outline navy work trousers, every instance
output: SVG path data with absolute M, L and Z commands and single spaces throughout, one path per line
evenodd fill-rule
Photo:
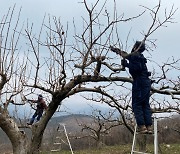
M 149 102 L 150 95 L 151 83 L 150 79 L 145 77 L 136 77 L 138 78 L 134 79 L 132 89 L 132 107 L 136 120 L 138 126 L 139 126 L 143 125 L 148 126 L 152 125 L 152 118 L 151 116 L 152 114 Z
M 30 124 L 33 124 L 34 121 L 37 116 L 37 121 L 39 121 L 42 116 L 43 112 L 43 110 L 39 109 L 38 108 L 32 117 L 30 121 Z

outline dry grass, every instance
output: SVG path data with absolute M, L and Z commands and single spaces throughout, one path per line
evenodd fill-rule
M 74 154 L 129 154 L 131 151 L 131 145 L 121 145 L 117 146 L 106 146 L 101 149 L 88 149 L 84 150 L 74 151 Z M 170 145 L 165 144 L 161 144 L 160 147 L 159 153 L 161 154 L 161 150 L 162 152 L 162 154 L 179 154 L 180 146 L 180 144 L 168 144 Z M 60 154 L 58 153 L 65 154 L 71 154 L 71 152 L 69 151 L 60 151 L 62 152 L 57 152 L 56 153 L 54 152 L 50 154 Z M 148 151 L 146 151 L 153 154 L 153 145 L 149 145 L 148 147 Z M 44 152 L 41 154 L 49 154 L 49 152 Z

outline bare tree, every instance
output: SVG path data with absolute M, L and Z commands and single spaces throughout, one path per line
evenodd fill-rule
M 66 26 L 62 25 L 60 18 L 52 17 L 54 18 L 49 17 L 48 23 L 44 17 L 44 19 L 38 35 L 34 34 L 32 26 L 27 25 L 24 36 L 28 39 L 27 43 L 28 51 L 23 59 L 28 61 L 23 61 L 22 64 L 18 64 L 18 60 L 14 65 L 14 58 L 18 59 L 18 54 L 13 54 L 16 48 L 17 39 L 13 37 L 16 33 L 20 37 L 21 32 L 17 33 L 13 29 L 13 36 L 8 40 L 12 43 L 7 43 L 9 36 L 9 27 L 6 31 L 3 27 L 6 25 L 11 26 L 11 20 L 9 22 L 6 16 L 2 21 L 1 30 L 7 32 L 6 35 L 1 34 L 1 85 L 1 94 L 9 88 L 5 87 L 7 85 L 15 91 L 7 92 L 8 96 L 0 108 L 0 125 L 7 134 L 12 143 L 14 153 L 28 153 L 30 154 L 39 152 L 43 134 L 48 122 L 61 104 L 63 100 L 76 94 L 82 92 L 89 92 L 97 94 L 102 97 L 101 101 L 105 101 L 108 97 L 109 104 L 117 106 L 122 115 L 126 109 L 126 111 L 130 111 L 130 106 L 128 105 L 121 104 L 118 91 L 126 91 L 131 90 L 129 86 L 133 80 L 129 77 L 123 77 L 121 73 L 122 69 L 121 65 L 115 59 L 115 55 L 109 52 L 109 46 L 118 44 L 122 45 L 118 33 L 118 24 L 131 21 L 141 17 L 144 12 L 141 12 L 133 17 L 124 18 L 124 15 L 117 15 L 116 6 L 114 2 L 114 12 L 112 16 L 105 8 L 107 0 L 104 3 L 100 9 L 96 10 L 97 6 L 101 3 L 97 0 L 91 7 L 87 4 L 86 0 L 82 0 L 90 19 L 83 19 L 82 31 L 77 30 L 76 24 L 74 22 L 74 36 L 72 37 L 72 34 L 68 35 L 68 25 Z M 32 93 L 36 93 L 37 92 L 42 92 L 50 101 L 48 105 L 48 109 L 39 122 L 31 126 L 32 136 L 30 141 L 27 140 L 27 136 L 20 131 L 17 125 L 12 118 L 8 119 L 9 115 L 6 111 L 12 97 L 16 94 L 20 93 L 27 96 Z M 179 112 L 179 108 L 177 100 L 179 100 L 179 77 L 169 81 L 166 74 L 170 69 L 179 70 L 179 60 L 174 60 L 173 62 L 164 64 L 166 65 L 162 67 L 162 76 L 157 76 L 158 80 L 158 86 L 152 88 L 152 93 L 170 96 L 175 103 L 164 102 L 163 111 L 169 111 L 172 109 Z M 145 10 L 150 12 L 152 16 L 152 23 L 147 32 L 142 35 L 142 40 L 147 41 L 151 34 L 167 23 L 172 21 L 172 17 L 176 11 L 173 7 L 170 12 L 165 12 L 165 17 L 162 21 L 158 18 L 158 14 L 160 7 L 160 1 L 159 5 L 152 9 L 144 7 Z M 106 23 L 101 25 L 101 18 L 105 13 Z M 157 110 L 158 102 L 153 101 L 156 112 Z M 8 64 L 6 60 L 10 55 L 10 61 Z M 73 42 L 67 38 L 74 38 Z M 149 42 L 155 44 L 150 39 Z M 20 142 L 15 142 L 18 138 Z M 94 94 L 93 99 L 97 98 Z M 126 119 L 124 119 L 124 123 L 126 123 Z M 10 81 L 15 81 L 14 84 Z M 14 74 L 16 78 L 13 77 Z
M 93 138 L 96 142 L 96 146 L 99 148 L 101 148 L 104 143 L 103 142 L 103 137 L 107 136 L 111 131 L 112 129 L 113 128 L 122 124 L 121 120 L 116 118 L 115 117 L 115 110 L 109 111 L 109 113 L 102 113 L 102 111 L 98 110 L 94 110 L 91 115 L 92 121 L 93 122 L 89 123 L 81 122 L 77 120 L 78 125 L 83 129 L 80 130 L 85 133 L 83 137 L 89 137 Z
M 21 35 L 22 27 L 19 27 L 19 19 L 21 10 L 18 15 L 15 24 L 12 22 L 14 13 L 15 5 L 14 7 L 9 9 L 7 14 L 2 17 L 0 28 L 0 99 L 0 126 L 5 133 L 6 133 L 10 140 L 12 144 L 14 153 L 18 153 L 20 154 L 25 153 L 25 148 L 27 145 L 27 141 L 26 134 L 25 134 L 18 128 L 18 124 L 16 123 L 15 119 L 11 118 L 11 117 L 8 111 L 8 107 L 13 103 L 12 98 L 16 100 L 16 96 L 18 96 L 23 90 L 23 85 L 21 84 L 21 80 L 23 80 L 26 67 L 26 61 L 25 57 L 23 56 L 23 52 L 19 49 L 20 35 Z M 24 59 L 21 58 L 21 56 L 24 57 Z M 18 105 L 23 105 L 21 104 L 15 104 Z M 19 33 L 16 32 L 19 31 Z

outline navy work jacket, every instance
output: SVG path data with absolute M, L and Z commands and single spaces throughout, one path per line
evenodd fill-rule
M 129 72 L 131 75 L 133 79 L 132 96 L 132 98 L 138 98 L 142 100 L 146 99 L 144 98 L 150 90 L 151 86 L 151 82 L 149 78 L 150 74 L 150 71 L 149 73 L 146 65 L 147 61 L 145 57 L 144 57 L 142 53 L 136 53 L 134 54 L 133 54 L 126 58 L 130 61 L 129 62 L 127 65 L 128 69 L 129 67 Z

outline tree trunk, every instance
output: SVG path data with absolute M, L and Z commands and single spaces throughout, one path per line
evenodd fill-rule
M 97 148 L 100 149 L 103 147 L 103 142 L 100 140 L 98 140 L 97 143 Z
M 146 146 L 147 136 L 143 134 L 139 134 L 139 136 L 137 140 L 139 147 L 139 151 L 142 152 L 146 152 L 147 148 Z
M 55 112 L 59 104 L 59 98 L 58 101 L 51 102 L 48 108 L 48 111 L 46 112 L 45 113 L 41 119 L 37 124 L 32 125 L 32 137 L 30 145 L 28 152 L 28 154 L 38 154 L 40 151 L 41 144 L 44 132 L 48 122 L 51 118 Z
M 32 127 L 32 137 L 30 145 L 28 152 L 28 154 L 38 154 L 40 150 L 41 143 L 42 141 L 43 135 L 45 128 L 43 128 L 43 124 L 41 124 L 42 122 L 37 123 L 39 124 L 34 124 Z
M 18 142 L 16 145 L 13 145 L 13 154 L 27 154 L 28 149 L 28 145 L 26 140 L 25 139 L 22 139 L 15 141 Z
M 55 112 L 60 102 L 58 97 L 57 101 L 51 102 L 48 108 L 48 111 L 43 115 L 41 119 L 37 124 L 33 124 L 31 130 L 32 128 L 32 137 L 31 141 L 28 141 L 28 139 L 25 133 L 18 128 L 18 126 L 15 121 L 11 118 L 6 110 L 0 112 L 0 126 L 2 129 L 7 135 L 11 142 L 13 149 L 13 154 L 38 154 L 41 144 L 43 136 L 43 134 L 48 122 L 51 118 Z
M 28 140 L 26 135 L 23 131 L 19 130 L 19 129 L 17 125 L 11 117 L 9 117 L 7 113 L 1 113 L 0 116 L 0 126 L 5 133 L 6 133 L 10 140 L 12 144 L 13 150 L 13 154 L 27 154 L 28 144 Z

